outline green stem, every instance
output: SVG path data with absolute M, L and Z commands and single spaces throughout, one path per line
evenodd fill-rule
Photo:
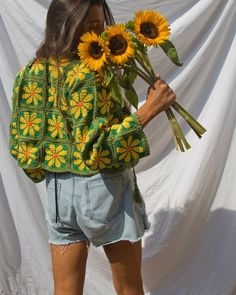
M 150 77 L 149 77 L 145 75 L 141 73 L 143 72 L 140 72 L 138 67 L 132 67 L 132 70 L 133 70 L 144 80 L 151 86 L 153 86 L 153 84 L 150 80 Z M 131 68 L 130 66 L 126 66 L 126 65 L 123 67 L 130 69 L 131 69 Z
M 182 144 L 181 139 L 178 133 L 178 130 L 177 130 L 175 125 L 173 121 L 172 115 L 170 111 L 170 108 L 169 108 L 165 111 L 167 115 L 167 116 L 173 131 L 175 135 L 175 137 L 182 152 L 184 152 L 184 148 Z
M 169 108 L 170 110 L 170 114 L 177 130 L 178 130 L 178 135 L 179 133 L 180 137 L 184 144 L 186 148 L 187 149 L 191 148 L 191 147 L 187 141 L 178 122 L 176 119 L 174 114 L 171 108 Z
M 174 102 L 171 106 L 183 117 L 194 131 L 199 138 L 201 138 L 201 135 L 207 131 L 200 123 L 185 110 L 181 105 L 176 102 Z
M 149 61 L 150 68 L 149 70 L 143 61 L 142 58 L 144 58 L 142 54 L 140 57 L 139 53 L 136 58 L 136 59 L 143 68 L 148 74 L 152 79 L 154 84 L 156 80 L 156 76 L 150 64 L 150 63 Z

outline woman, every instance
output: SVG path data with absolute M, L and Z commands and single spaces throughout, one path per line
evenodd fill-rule
M 91 242 L 97 247 L 102 245 L 111 267 L 114 285 L 117 294 L 133 295 L 144 294 L 141 273 L 141 238 L 150 225 L 147 219 L 144 201 L 137 187 L 136 180 L 129 167 L 136 165 L 140 158 L 149 155 L 149 147 L 143 129 L 155 116 L 169 107 L 174 101 L 176 97 L 171 88 L 159 76 L 153 88 L 149 88 L 146 101 L 135 113 L 131 114 L 127 106 L 121 110 L 120 105 L 116 105 L 109 95 L 103 96 L 105 89 L 100 85 L 94 84 L 95 76 L 82 66 L 77 55 L 77 46 L 83 33 L 93 31 L 99 34 L 104 31 L 105 25 L 113 25 L 114 21 L 110 10 L 105 0 L 53 0 L 48 10 L 45 37 L 36 54 L 36 59 L 25 71 L 31 83 L 19 89 L 31 92 L 22 95 L 23 99 L 28 99 L 28 104 L 35 102 L 41 91 L 40 87 L 32 89 L 39 80 L 32 76 L 40 72 L 44 73 L 49 68 L 47 75 L 47 83 L 50 87 L 46 96 L 48 105 L 46 129 L 50 130 L 53 139 L 49 145 L 45 144 L 40 153 L 40 159 L 45 158 L 45 163 L 40 166 L 42 171 L 46 171 L 46 182 L 48 197 L 47 221 L 54 279 L 54 295 L 77 295 L 83 293 L 88 248 Z M 71 140 L 71 144 L 66 144 L 68 151 L 73 148 L 75 140 L 78 150 L 65 160 L 63 166 L 59 166 L 55 154 L 50 155 L 50 148 L 62 138 L 62 134 L 67 134 Z M 59 106 L 62 113 L 65 117 L 65 126 L 59 131 L 62 120 L 56 124 L 57 129 L 50 126 L 55 118 L 53 113 Z M 25 123 L 31 111 L 30 109 L 21 121 L 25 136 L 31 130 L 31 140 L 38 129 L 29 129 L 33 121 Z M 55 94 L 63 93 L 62 98 L 56 97 L 56 104 L 50 104 Z M 33 113 L 34 118 L 41 112 L 45 111 L 45 107 L 40 107 Z M 138 192 L 141 200 L 138 204 L 134 199 L 133 195 Z M 21 156 L 19 147 L 19 164 L 29 152 Z M 106 146 L 107 150 L 99 154 L 101 146 Z M 26 173 L 34 171 L 23 166 Z M 73 159 L 77 166 L 69 166 Z M 84 99 L 77 102 L 79 94 Z M 133 145 L 128 146 L 127 142 L 133 141 Z M 126 144 L 125 154 L 122 145 Z M 34 162 L 30 159 L 31 169 Z M 59 249 L 63 255 L 57 255 Z M 19 80 L 23 83 L 21 74 Z M 44 138 L 50 136 L 45 133 Z M 65 99 L 69 105 L 64 104 Z M 34 95 L 34 100 L 29 96 Z

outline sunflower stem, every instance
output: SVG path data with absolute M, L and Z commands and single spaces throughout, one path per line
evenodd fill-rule
M 187 149 L 191 148 L 191 147 L 187 141 L 178 122 L 176 119 L 174 114 L 171 108 L 169 106 L 170 114 L 175 125 L 176 129 L 177 130 L 179 135 L 180 135 L 180 137 L 184 144 L 186 148 Z
M 174 123 L 173 118 L 169 107 L 165 112 L 167 116 L 173 131 L 176 139 L 175 144 L 177 140 L 177 142 L 182 152 L 184 152 L 184 148 L 180 138 L 177 128 L 176 130 L 176 125 Z M 177 146 L 176 149 L 178 150 Z
M 176 102 L 175 101 L 172 105 L 172 106 L 187 122 L 194 131 L 199 138 L 201 138 L 201 135 L 205 133 L 206 131 L 206 129 L 194 118 L 180 105 Z
M 145 65 L 142 60 L 143 57 L 138 55 L 137 54 L 136 59 L 138 62 L 150 77 L 152 80 L 153 84 L 155 83 L 156 79 L 156 78 L 155 74 L 153 70 L 150 72 L 150 71 Z
M 151 86 L 153 86 L 153 84 L 150 80 L 150 77 L 146 76 L 147 75 L 142 74 L 142 71 L 141 73 L 138 67 L 132 67 L 133 70 L 145 81 Z M 124 65 L 124 69 L 125 68 L 131 69 L 131 66 Z

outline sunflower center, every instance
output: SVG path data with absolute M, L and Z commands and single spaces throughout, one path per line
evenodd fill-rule
M 100 59 L 102 56 L 103 55 L 102 48 L 99 44 L 99 43 L 94 41 L 94 42 L 91 43 L 89 50 L 90 55 L 95 59 Z
M 115 55 L 120 55 L 125 53 L 127 49 L 128 45 L 126 40 L 124 39 L 122 35 L 114 35 L 110 40 L 109 49 L 110 49 L 112 54 Z
M 154 24 L 149 22 L 144 22 L 146 23 L 142 23 L 141 26 L 140 31 L 143 35 L 147 37 L 147 38 L 154 39 L 158 37 L 158 29 Z

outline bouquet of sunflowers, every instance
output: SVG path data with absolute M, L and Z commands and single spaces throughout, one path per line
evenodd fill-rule
M 81 37 L 81 41 L 78 46 L 78 54 L 83 62 L 93 71 L 97 71 L 102 78 L 104 85 L 110 89 L 112 96 L 120 102 L 123 107 L 124 101 L 121 89 L 122 87 L 126 98 L 137 110 L 138 106 L 138 97 L 133 85 L 138 75 L 152 87 L 156 80 L 156 76 L 149 59 L 148 54 L 148 48 L 152 46 L 156 47 L 160 46 L 165 53 L 175 65 L 181 66 L 175 46 L 168 38 L 170 34 L 170 27 L 166 18 L 159 13 L 151 10 L 145 10 L 143 11 L 137 11 L 133 20 L 131 20 L 124 24 L 117 24 L 113 26 L 108 26 L 102 34 L 98 35 L 93 32 L 86 33 Z M 191 147 L 187 141 L 176 118 L 172 108 L 182 116 L 191 127 L 199 138 L 206 132 L 205 128 L 178 103 L 175 101 L 165 112 L 172 128 L 175 145 L 178 151 L 178 147 L 183 152 Z M 121 76 L 118 72 L 122 72 Z

